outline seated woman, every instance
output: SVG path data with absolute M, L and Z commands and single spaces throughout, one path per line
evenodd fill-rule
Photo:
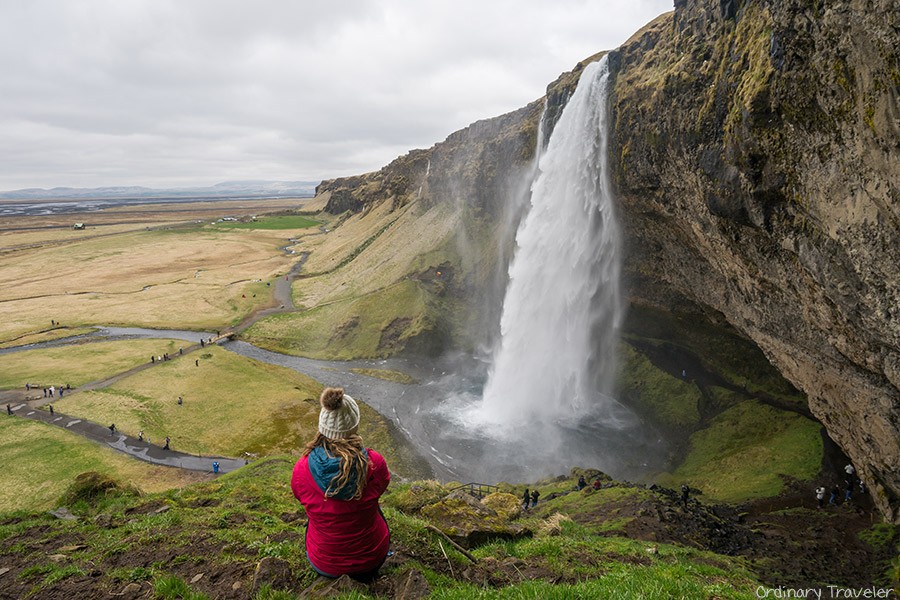
M 306 545 L 308 559 L 315 570 L 326 577 L 338 577 L 345 574 L 367 583 L 375 578 L 388 553 L 391 533 L 377 503 L 391 480 L 385 460 L 374 450 L 365 448 L 358 432 L 360 415 L 357 403 L 340 388 L 325 388 L 320 397 L 321 408 L 317 435 L 306 447 L 303 456 L 295 465 L 291 485 L 293 493 L 305 508 L 308 518 Z

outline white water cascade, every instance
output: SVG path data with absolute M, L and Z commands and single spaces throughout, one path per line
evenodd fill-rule
M 576 90 L 562 112 L 539 163 L 539 172 L 532 186 L 531 206 L 515 237 L 517 246 L 509 271 L 510 279 L 502 309 L 501 337 L 483 393 L 483 400 L 470 417 L 491 429 L 528 435 L 537 424 L 573 425 L 587 420 L 613 427 L 624 414 L 620 404 L 609 396 L 615 369 L 614 353 L 623 312 L 620 289 L 621 241 L 612 198 L 607 157 L 607 57 L 584 68 Z

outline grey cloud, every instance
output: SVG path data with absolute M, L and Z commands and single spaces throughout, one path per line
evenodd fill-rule
M 477 2 L 473 0 L 418 2 L 410 0 L 293 1 L 285 0 L 128 0 L 34 0 L 0 3 L 0 68 L 4 74 L 0 96 L 0 188 L 135 184 L 152 186 L 209 184 L 228 179 L 315 179 L 376 169 L 412 147 L 427 147 L 468 123 L 512 110 L 541 96 L 547 83 L 588 55 L 619 44 L 650 19 L 671 8 L 671 0 L 613 0 L 599 4 L 581 0 Z

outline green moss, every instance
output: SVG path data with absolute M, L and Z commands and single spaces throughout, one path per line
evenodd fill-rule
M 819 424 L 799 415 L 778 410 L 754 401 L 746 401 L 724 412 L 712 420 L 709 427 L 691 436 L 688 457 L 672 476 L 659 478 L 664 485 L 685 482 L 702 490 L 706 496 L 719 500 L 734 502 L 779 494 L 783 487 L 782 475 L 805 481 L 811 480 L 818 473 L 822 458 L 823 448 Z
M 701 397 L 700 391 L 697 386 L 672 376 L 656 367 L 644 356 L 640 354 L 628 343 L 620 344 L 623 368 L 619 383 L 623 396 L 631 407 L 656 422 L 669 428 L 692 429 L 700 423 L 700 414 L 698 408 Z

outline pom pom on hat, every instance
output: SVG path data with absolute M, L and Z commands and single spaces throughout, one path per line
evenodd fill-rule
M 318 429 L 321 434 L 332 439 L 345 439 L 357 433 L 360 419 L 359 407 L 353 398 L 345 394 L 342 388 L 325 388 L 320 397 L 322 408 L 320 412 Z

